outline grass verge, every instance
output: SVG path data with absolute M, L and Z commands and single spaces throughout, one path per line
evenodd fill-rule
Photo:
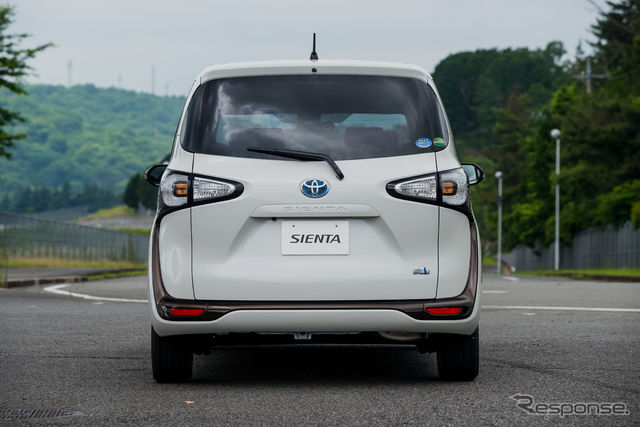
M 482 263 L 483 267 L 496 267 L 497 265 L 497 259 L 489 255 L 485 254 L 483 254 L 482 259 Z
M 73 260 L 53 258 L 49 258 L 13 257 L 9 257 L 7 263 L 7 268 L 23 268 L 32 267 L 55 268 L 93 268 L 116 269 L 136 269 L 141 270 L 146 269 L 146 264 L 142 263 L 127 261 L 99 260 Z
M 111 208 L 101 209 L 95 212 L 90 214 L 85 218 L 90 220 L 107 219 L 125 216 L 136 216 L 137 214 L 135 210 L 130 207 L 126 205 L 120 205 Z
M 123 228 L 119 228 L 115 230 L 118 231 L 131 233 L 149 236 L 150 236 L 151 229 L 147 229 L 133 228 L 125 227 Z

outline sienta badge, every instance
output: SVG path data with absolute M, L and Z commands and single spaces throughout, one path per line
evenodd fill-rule
M 447 143 L 446 142 L 443 138 L 437 137 L 438 138 L 434 138 L 433 143 L 436 147 L 446 147 Z
M 423 148 L 427 148 L 431 146 L 432 144 L 432 140 L 427 138 L 420 138 L 416 140 L 415 145 L 418 147 Z

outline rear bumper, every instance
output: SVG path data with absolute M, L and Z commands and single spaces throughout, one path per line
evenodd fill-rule
M 160 336 L 190 334 L 237 333 L 260 332 L 365 332 L 381 331 L 396 332 L 449 333 L 471 335 L 477 327 L 479 314 L 478 304 L 476 304 L 470 316 L 464 319 L 452 320 L 417 320 L 397 310 L 238 310 L 231 312 L 216 320 L 210 321 L 193 321 L 187 322 L 171 321 L 160 318 L 156 309 L 152 305 L 153 327 Z
M 168 294 L 163 286 L 159 260 L 158 223 L 154 227 L 150 246 L 149 285 L 150 305 L 153 327 L 160 336 L 191 334 L 237 333 L 254 332 L 354 332 L 401 331 L 406 332 L 472 334 L 478 325 L 479 315 L 479 277 L 477 232 L 472 221 L 471 226 L 471 259 L 467 284 L 463 293 L 456 297 L 436 300 L 364 301 L 320 301 L 288 302 L 266 301 L 255 302 L 221 301 L 199 301 L 175 299 Z M 174 318 L 168 310 L 172 308 L 204 308 L 203 315 L 193 318 Z M 453 316 L 442 316 L 428 315 L 426 308 L 461 306 L 461 312 Z

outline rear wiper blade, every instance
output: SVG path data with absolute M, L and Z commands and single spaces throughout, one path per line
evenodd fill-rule
M 247 151 L 284 157 L 299 160 L 323 160 L 329 164 L 335 172 L 338 179 L 341 180 L 344 178 L 344 174 L 334 160 L 328 155 L 321 153 L 293 150 L 288 150 L 272 148 L 266 148 L 248 147 Z

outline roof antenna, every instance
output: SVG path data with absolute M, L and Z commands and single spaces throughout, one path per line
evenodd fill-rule
M 316 33 L 313 33 L 313 48 L 310 56 L 310 60 L 317 60 L 319 59 L 316 51 Z

